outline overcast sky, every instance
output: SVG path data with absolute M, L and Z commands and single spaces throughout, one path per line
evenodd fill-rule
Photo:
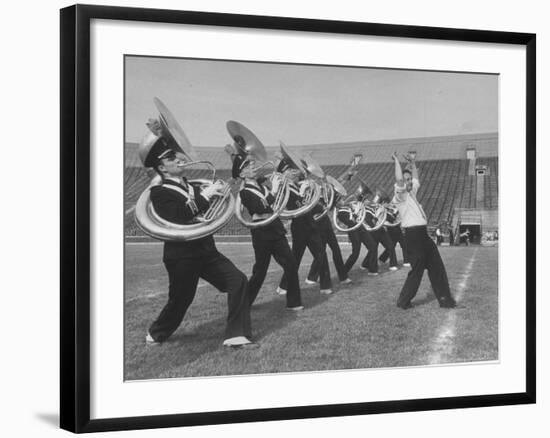
M 493 132 L 498 132 L 498 76 L 492 75 L 339 67 L 329 67 L 240 62 L 130 57 L 126 57 L 126 141 L 138 142 L 146 132 L 145 120 L 158 115 L 152 97 L 159 97 L 172 112 L 183 128 L 192 144 L 196 146 L 223 146 L 231 141 L 224 125 L 229 120 L 239 121 L 253 131 L 265 145 L 277 145 L 280 140 L 293 145 Z

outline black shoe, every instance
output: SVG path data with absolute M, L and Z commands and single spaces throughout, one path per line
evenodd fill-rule
M 454 308 L 457 306 L 456 301 L 452 298 L 444 298 L 440 300 L 439 304 L 441 308 Z
M 396 306 L 402 309 L 402 310 L 406 310 L 414 307 L 410 301 L 409 303 L 405 304 L 401 305 L 403 304 L 399 304 Z

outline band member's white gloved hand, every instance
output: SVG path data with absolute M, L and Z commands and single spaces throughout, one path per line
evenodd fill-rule
M 353 202 L 352 205 L 352 211 L 354 215 L 355 216 L 359 216 L 359 214 L 361 210 L 362 204 L 359 202 Z
M 309 185 L 305 183 L 303 184 L 301 184 L 299 193 L 300 197 L 303 197 L 308 189 L 309 187 Z
M 151 118 L 149 118 L 145 125 L 149 128 L 152 133 L 160 137 L 162 136 L 162 129 L 159 120 Z
M 237 151 L 234 146 L 230 144 L 226 144 L 224 148 L 224 150 L 228 155 L 232 156 L 237 154 Z
M 201 191 L 201 195 L 207 199 L 208 200 L 209 200 L 214 196 L 218 195 L 222 195 L 223 190 L 223 186 L 222 182 L 218 181 L 216 181 L 216 182 L 209 186 L 205 188 Z
M 272 187 L 271 190 L 272 193 L 276 193 L 278 191 L 281 184 L 282 183 L 281 178 L 280 178 L 276 176 L 271 180 Z

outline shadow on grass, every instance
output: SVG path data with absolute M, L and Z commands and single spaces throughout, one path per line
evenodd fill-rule
M 253 327 L 254 339 L 258 341 L 270 334 L 282 328 L 298 318 L 304 313 L 308 313 L 313 308 L 328 301 L 336 292 L 330 295 L 323 295 L 316 291 L 306 290 L 301 293 L 304 310 L 297 312 L 287 310 L 286 305 L 286 297 L 282 297 L 276 296 L 269 301 L 258 302 L 253 305 L 251 311 L 251 315 Z
M 432 291 L 432 293 L 431 293 L 426 294 L 423 298 L 413 300 L 412 303 L 415 306 L 419 306 L 427 304 L 436 300 L 436 298 Z

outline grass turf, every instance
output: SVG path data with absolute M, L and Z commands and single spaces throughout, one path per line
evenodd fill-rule
M 358 268 L 361 258 L 351 272 L 352 285 L 339 285 L 333 274 L 334 294 L 329 296 L 320 295 L 317 286 L 302 286 L 302 294 L 305 310 L 297 314 L 285 310 L 285 298 L 273 294 L 283 270 L 272 260 L 268 274 L 251 313 L 255 340 L 262 345 L 258 350 L 229 351 L 221 346 L 227 309 L 226 296 L 204 282 L 200 282 L 197 294 L 181 326 L 168 341 L 158 346 L 145 346 L 144 339 L 147 328 L 163 307 L 167 297 L 167 275 L 161 262 L 162 244 L 127 244 L 125 280 L 125 380 L 160 378 L 226 375 L 390 367 L 492 360 L 498 359 L 497 249 L 481 247 L 440 248 L 447 270 L 452 291 L 459 297 L 459 308 L 451 310 L 439 308 L 426 275 L 411 308 L 405 311 L 395 307 L 395 301 L 409 269 L 403 267 L 395 272 L 387 272 L 387 265 L 381 265 L 380 276 L 370 277 Z M 219 249 L 249 276 L 254 262 L 251 244 L 219 245 Z M 311 260 L 308 254 L 301 264 L 300 279 L 304 279 Z M 350 245 L 341 245 L 344 257 L 350 252 Z

